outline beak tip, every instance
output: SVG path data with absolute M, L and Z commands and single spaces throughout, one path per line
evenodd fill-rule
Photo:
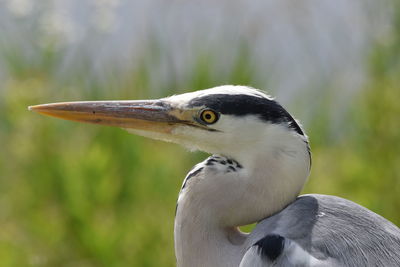
M 30 111 L 41 113 L 46 111 L 45 107 L 43 106 L 45 105 L 31 105 L 33 106 L 29 106 L 26 108 Z
M 32 106 L 28 106 L 28 110 L 31 111 L 36 111 L 37 113 L 38 109 L 38 106 L 40 105 L 34 105 Z

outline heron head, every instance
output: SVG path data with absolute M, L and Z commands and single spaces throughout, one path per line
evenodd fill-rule
M 32 106 L 29 109 L 43 114 L 74 121 L 121 127 L 133 133 L 151 138 L 177 143 L 185 146 L 193 150 L 200 150 L 211 153 L 217 153 L 235 157 L 247 149 L 253 149 L 262 145 L 267 142 L 273 145 L 275 141 L 271 138 L 302 140 L 306 142 L 307 138 L 298 124 L 285 109 L 270 97 L 258 90 L 243 86 L 233 86 L 227 85 L 155 100 L 133 101 L 97 101 L 56 103 Z

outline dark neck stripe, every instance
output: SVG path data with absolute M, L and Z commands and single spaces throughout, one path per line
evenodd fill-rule
M 304 133 L 293 117 L 276 101 L 266 98 L 256 96 L 240 94 L 241 95 L 217 94 L 213 94 L 196 98 L 190 101 L 189 107 L 196 107 L 205 106 L 223 114 L 239 116 L 254 115 L 258 116 L 261 119 L 276 124 L 283 123 L 287 123 L 290 128 L 294 130 L 299 134 L 304 136 Z

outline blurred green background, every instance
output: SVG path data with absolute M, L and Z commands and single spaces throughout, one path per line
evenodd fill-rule
M 246 84 L 265 90 L 276 97 L 303 123 L 310 138 L 313 155 L 313 170 L 304 192 L 338 195 L 364 205 L 400 226 L 400 6 L 397 1 L 271 1 L 185 1 L 85 1 L 47 1 L 3 0 L 0 6 L 0 266 L 174 266 L 173 227 L 175 203 L 182 180 L 190 168 L 207 156 L 201 152 L 190 153 L 181 147 L 130 135 L 121 129 L 79 124 L 41 116 L 27 111 L 27 106 L 41 103 L 78 100 L 142 99 L 159 97 L 226 84 Z

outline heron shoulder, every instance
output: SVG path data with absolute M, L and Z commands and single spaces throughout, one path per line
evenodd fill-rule
M 400 229 L 379 215 L 351 201 L 339 197 L 324 195 L 305 195 L 299 197 L 282 211 L 260 222 L 250 235 L 248 241 L 249 250 L 255 251 L 258 242 L 267 236 L 272 234 L 282 236 L 285 240 L 285 244 L 291 244 L 299 253 L 291 253 L 287 248 L 283 249 L 281 254 L 276 260 L 282 257 L 287 258 L 291 255 L 302 255 L 301 258 L 312 261 L 334 262 L 344 266 L 400 266 L 400 257 L 397 253 L 400 249 Z
M 268 234 L 257 242 L 247 250 L 241 262 L 239 267 L 254 267 L 277 266 L 335 266 L 334 259 L 330 259 L 322 261 L 314 257 L 294 241 L 277 234 Z

